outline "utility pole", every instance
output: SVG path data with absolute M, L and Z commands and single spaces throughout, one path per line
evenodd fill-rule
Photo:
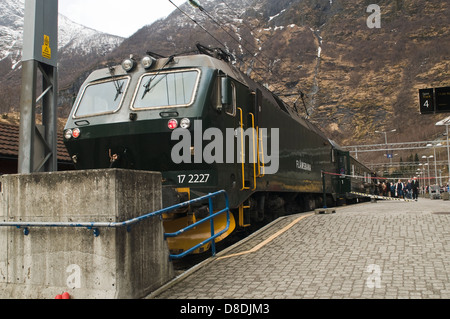
M 449 133 L 450 117 L 447 117 L 447 118 L 436 123 L 437 126 L 441 126 L 445 125 L 446 127 L 446 137 L 447 141 L 446 142 L 447 152 L 448 170 L 448 181 L 450 185 L 450 148 L 449 137 Z
M 57 96 L 58 92 L 57 77 L 58 42 L 58 0 L 25 0 L 24 36 L 22 66 L 22 84 L 20 102 L 20 120 L 18 172 L 22 174 L 45 171 L 49 172 L 57 170 Z M 42 101 L 42 125 L 36 124 L 36 105 Z M 42 75 L 42 92 L 37 98 L 38 80 L 38 72 Z
M 386 147 L 387 149 L 386 154 L 386 158 L 389 159 L 389 160 L 392 165 L 392 160 L 393 154 L 390 154 L 388 147 L 387 137 L 387 133 L 392 132 L 396 132 L 396 129 L 392 129 L 394 130 L 386 131 L 375 131 L 375 133 L 379 133 L 384 134 Z

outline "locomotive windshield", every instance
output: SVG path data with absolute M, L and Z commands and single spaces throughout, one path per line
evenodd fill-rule
M 187 70 L 185 71 L 160 72 L 153 74 L 147 74 L 142 77 L 139 86 L 139 88 L 135 96 L 132 108 L 135 109 L 158 108 L 179 106 L 177 107 L 187 106 L 193 103 L 198 84 L 199 74 L 200 74 L 198 70 Z
M 120 108 L 123 98 L 125 92 L 128 84 L 129 78 L 120 78 L 118 79 L 111 79 L 104 81 L 93 82 L 86 86 L 83 92 L 75 113 L 75 117 L 81 117 L 115 112 Z

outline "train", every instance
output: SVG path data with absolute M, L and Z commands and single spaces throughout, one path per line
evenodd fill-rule
M 163 206 L 168 207 L 221 190 L 226 190 L 231 216 L 231 225 L 226 233 L 215 241 L 222 240 L 235 231 L 244 229 L 287 214 L 313 210 L 325 205 L 329 207 L 357 200 L 353 192 L 366 193 L 373 184 L 370 170 L 331 140 L 317 127 L 284 102 L 280 97 L 239 70 L 225 50 L 197 45 L 198 51 L 194 54 L 163 56 L 148 51 L 140 57 L 130 56 L 120 64 L 93 71 L 82 84 L 64 128 L 64 143 L 77 170 L 116 168 L 161 172 L 163 189 Z M 205 203 L 178 210 L 164 217 L 164 227 L 170 231 L 191 224 L 207 215 L 210 207 Z M 191 244 L 192 238 L 207 238 L 211 231 L 206 225 L 170 241 L 168 246 L 172 252 L 184 252 Z M 217 230 L 224 229 L 226 222 L 225 218 L 216 217 L 215 223 Z

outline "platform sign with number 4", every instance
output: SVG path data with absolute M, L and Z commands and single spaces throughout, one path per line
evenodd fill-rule
M 431 114 L 435 112 L 434 95 L 434 89 L 430 88 L 432 89 L 423 89 L 419 90 L 420 106 L 420 113 L 423 114 Z

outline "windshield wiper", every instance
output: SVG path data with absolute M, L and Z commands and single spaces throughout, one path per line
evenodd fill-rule
M 173 61 L 174 57 L 175 56 L 170 56 L 163 66 L 159 69 L 157 73 L 152 76 L 143 86 L 145 89 L 141 98 L 142 99 L 144 98 L 146 94 L 150 91 L 152 87 L 150 87 L 151 83 L 161 72 L 167 65 Z M 159 80 L 155 85 L 160 82 Z
M 116 95 L 114 99 L 115 102 L 117 99 L 123 92 L 122 90 L 124 82 L 121 83 L 119 83 L 121 84 L 117 83 L 116 90 Z
M 114 85 L 116 89 L 116 95 L 114 101 L 116 101 L 119 96 L 124 92 L 122 91 L 124 82 L 120 83 L 119 82 L 116 78 L 115 76 L 115 72 L 114 67 L 110 66 L 109 69 L 111 76 L 113 80 Z
M 143 93 L 143 95 L 141 99 L 143 99 L 145 95 L 149 92 L 156 86 L 165 78 L 167 77 L 167 74 L 161 77 L 157 82 L 152 85 L 151 84 L 151 83 L 155 78 L 158 74 L 157 74 L 148 81 L 147 82 L 147 83 L 142 86 L 146 88 L 145 89 Z
M 141 98 L 142 99 L 144 98 L 146 94 L 150 91 L 150 85 L 153 80 L 156 77 L 153 77 L 149 79 L 143 86 L 145 89 Z

